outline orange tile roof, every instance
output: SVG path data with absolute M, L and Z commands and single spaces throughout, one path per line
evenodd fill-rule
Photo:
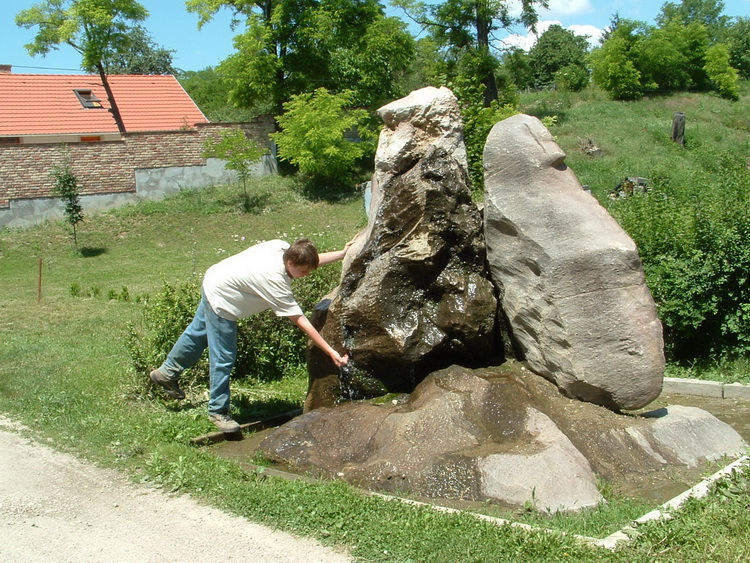
M 99 76 L 95 75 L 48 75 L 0 73 L 0 136 L 12 136 L 62 134 L 95 134 L 117 132 L 117 125 L 108 109 L 110 104 Z M 177 130 L 208 121 L 173 75 L 109 75 L 108 79 L 127 131 Z M 84 108 L 73 90 L 90 90 L 101 102 L 104 109 Z

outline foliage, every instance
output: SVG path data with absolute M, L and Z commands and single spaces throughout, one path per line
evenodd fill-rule
M 46 0 L 18 13 L 15 20 L 17 25 L 26 28 L 38 27 L 37 34 L 32 42 L 25 46 L 31 56 L 45 55 L 62 44 L 67 44 L 80 53 L 82 59 L 81 68 L 88 72 L 97 72 L 101 78 L 110 103 L 111 111 L 121 133 L 125 128 L 114 96 L 108 83 L 106 69 L 107 62 L 117 55 L 126 52 L 130 46 L 130 34 L 134 31 L 131 23 L 145 20 L 148 14 L 145 8 L 134 0 Z
M 556 71 L 553 78 L 556 89 L 566 92 L 578 92 L 584 89 L 588 84 L 590 80 L 589 72 L 586 67 L 579 65 L 572 64 L 563 67 Z
M 234 38 L 236 51 L 218 66 L 230 86 L 230 101 L 240 107 L 251 107 L 268 101 L 276 114 L 282 114 L 284 103 L 294 96 L 324 87 L 333 92 L 352 91 L 354 104 L 363 107 L 374 107 L 401 94 L 395 90 L 398 75 L 407 69 L 412 57 L 413 43 L 404 23 L 395 18 L 385 17 L 383 7 L 375 0 L 273 0 L 266 3 L 244 2 L 239 3 L 228 0 L 188 0 L 188 9 L 199 14 L 201 24 L 208 22 L 219 9 L 227 6 L 239 17 L 245 18 L 245 31 Z
M 632 48 L 632 41 L 630 36 L 613 35 L 601 46 L 591 54 L 592 72 L 592 77 L 595 83 L 610 94 L 616 100 L 634 100 L 642 97 L 641 84 L 641 73 L 636 67 L 630 55 Z
M 697 19 L 685 24 L 681 18 L 671 17 L 662 19 L 661 27 L 656 28 L 630 20 L 617 19 L 603 44 L 592 53 L 591 60 L 594 81 L 616 100 L 630 100 L 639 98 L 648 90 L 704 89 L 713 86 L 724 96 L 732 99 L 737 88 L 732 77 L 737 72 L 729 66 L 729 53 L 725 56 L 726 47 L 714 40 L 707 26 Z M 709 78 L 708 71 L 709 67 L 713 74 Z
M 183 71 L 178 76 L 179 82 L 208 119 L 212 122 L 245 122 L 250 121 L 258 115 L 271 111 L 271 104 L 262 102 L 255 106 L 247 108 L 239 108 L 230 104 L 228 94 L 231 86 L 228 80 L 211 66 L 200 71 Z
M 525 89 L 534 87 L 534 75 L 528 55 L 521 48 L 515 47 L 503 54 L 502 59 L 503 66 L 510 75 L 513 81 L 519 89 Z
M 557 75 L 565 68 L 568 78 L 565 82 L 568 90 L 579 91 L 588 83 L 588 77 L 586 71 L 586 57 L 588 49 L 588 43 L 585 37 L 577 35 L 571 31 L 563 29 L 560 25 L 555 24 L 551 26 L 540 35 L 537 41 L 529 52 L 529 62 L 534 74 L 534 84 L 536 88 L 550 87 L 560 78 L 565 77 Z M 581 77 L 586 77 L 584 81 Z
M 334 186 L 341 186 L 354 181 L 356 172 L 355 164 L 362 156 L 373 154 L 374 146 L 371 140 L 375 135 L 368 130 L 369 115 L 365 110 L 347 109 L 353 98 L 353 93 L 348 91 L 336 95 L 323 88 L 319 88 L 313 92 L 294 96 L 284 106 L 284 114 L 277 119 L 282 131 L 271 135 L 277 143 L 279 158 L 295 165 L 304 176 L 330 183 Z M 346 138 L 344 133 L 357 132 L 362 140 L 353 141 Z
M 739 71 L 741 77 L 744 79 L 750 78 L 750 18 L 742 17 L 737 19 L 736 23 L 730 27 L 727 41 L 730 51 L 730 64 Z
M 219 138 L 211 137 L 205 140 L 203 158 L 216 158 L 225 161 L 226 168 L 237 172 L 242 183 L 244 194 L 244 210 L 249 211 L 252 207 L 252 202 L 247 190 L 247 182 L 252 170 L 252 166 L 267 152 L 246 135 L 242 129 L 231 128 L 221 131 Z
M 79 187 L 77 178 L 73 172 L 71 167 L 69 153 L 65 151 L 63 163 L 55 167 L 52 174 L 55 179 L 55 184 L 52 192 L 60 198 L 64 204 L 64 212 L 67 222 L 72 226 L 73 230 L 74 243 L 77 247 L 77 232 L 76 227 L 79 222 L 83 221 L 84 217 L 82 206 L 80 202 Z
M 722 14 L 725 4 L 720 0 L 680 0 L 680 3 L 668 2 L 664 3 L 659 14 L 656 19 L 656 23 L 661 27 L 671 22 L 687 25 L 695 23 L 705 27 L 709 33 L 711 43 L 724 41 L 726 32 L 731 18 Z
M 434 3 L 427 3 L 416 0 L 397 0 L 392 3 L 406 12 L 408 16 L 424 28 L 428 30 L 439 46 L 446 51 L 446 58 L 459 61 L 466 56 L 476 59 L 482 59 L 486 62 L 479 67 L 475 79 L 483 84 L 484 105 L 488 106 L 501 97 L 495 74 L 497 66 L 496 56 L 491 52 L 495 45 L 502 44 L 494 32 L 501 30 L 508 30 L 517 24 L 533 30 L 538 18 L 535 6 L 546 7 L 546 0 L 523 0 L 520 13 L 510 9 L 510 2 L 482 0 L 446 0 Z M 452 80 L 456 75 L 449 75 L 447 79 Z
M 162 75 L 174 75 L 178 73 L 173 64 L 173 56 L 174 50 L 169 50 L 154 43 L 146 29 L 137 24 L 128 34 L 128 44 L 127 48 L 112 53 L 105 62 L 105 67 L 108 74 Z
M 488 136 L 493 126 L 498 122 L 517 113 L 517 98 L 512 98 L 505 100 L 492 102 L 489 107 L 485 107 L 482 92 L 482 86 L 478 86 L 467 79 L 462 82 L 459 78 L 452 86 L 454 93 L 458 99 L 464 126 L 464 137 L 467 153 L 472 189 L 475 199 L 481 200 L 484 188 L 483 150 Z
M 711 184 L 700 182 L 681 186 L 665 178 L 657 178 L 648 192 L 615 203 L 610 206 L 612 212 L 638 245 L 646 272 L 648 284 L 659 307 L 659 316 L 666 329 L 665 340 L 670 357 L 677 360 L 711 355 L 732 354 L 747 354 L 750 350 L 750 290 L 747 273 L 750 268 L 750 253 L 745 242 L 750 234 L 750 172 L 735 157 L 721 156 L 708 149 L 697 149 L 694 157 L 709 161 L 714 158 L 718 164 Z
M 716 44 L 709 48 L 706 54 L 706 62 L 705 69 L 709 79 L 715 84 L 715 88 L 722 97 L 734 101 L 739 100 L 739 80 L 738 71 L 730 66 L 730 54 L 728 48 L 722 44 Z

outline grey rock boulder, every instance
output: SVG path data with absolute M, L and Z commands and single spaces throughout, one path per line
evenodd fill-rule
M 599 203 L 583 189 L 572 170 L 565 165 L 565 155 L 541 122 L 534 117 L 519 114 L 495 124 L 484 149 L 485 185 L 484 230 L 492 280 L 496 285 L 519 358 L 525 360 L 531 370 L 554 382 L 566 395 L 615 409 L 637 409 L 653 401 L 661 391 L 664 367 L 662 330 L 652 297 L 645 283 L 642 265 L 634 242 Z

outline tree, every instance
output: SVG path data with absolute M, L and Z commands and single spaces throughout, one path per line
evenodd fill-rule
M 76 227 L 79 222 L 83 221 L 84 216 L 82 206 L 80 201 L 78 181 L 71 167 L 69 153 L 65 147 L 63 150 L 63 162 L 59 165 L 55 167 L 52 174 L 55 179 L 54 193 L 61 199 L 64 205 L 64 212 L 67 222 L 73 227 L 73 233 L 74 243 L 77 247 L 77 231 Z
M 595 83 L 610 94 L 615 100 L 632 100 L 642 98 L 641 72 L 636 68 L 635 62 L 638 42 L 642 39 L 645 24 L 631 20 L 618 19 L 617 26 L 610 30 L 608 38 L 602 45 L 591 53 L 592 76 Z
M 694 23 L 705 26 L 711 43 L 724 41 L 731 18 L 722 14 L 725 6 L 724 2 L 720 0 L 682 0 L 678 3 L 668 2 L 663 5 L 656 21 L 658 27 L 663 27 L 672 21 L 687 25 Z
M 126 51 L 130 43 L 129 34 L 134 30 L 130 23 L 144 21 L 148 14 L 145 8 L 134 0 L 46 0 L 18 13 L 15 19 L 17 25 L 26 28 L 38 27 L 38 31 L 33 41 L 25 46 L 31 56 L 44 55 L 66 43 L 80 53 L 82 58 L 81 67 L 85 71 L 98 73 L 101 79 L 109 101 L 112 114 L 120 132 L 125 132 L 125 127 L 107 78 L 106 63 L 116 54 Z
M 248 121 L 260 114 L 267 113 L 271 110 L 270 104 L 261 104 L 248 108 L 238 108 L 229 102 L 228 94 L 230 89 L 229 81 L 212 66 L 199 71 L 185 71 L 178 74 L 178 79 L 183 87 L 207 118 L 213 122 L 237 122 Z
M 364 110 L 348 109 L 355 94 L 347 91 L 337 94 L 331 93 L 322 87 L 310 93 L 293 96 L 284 106 L 284 114 L 277 119 L 282 131 L 272 134 L 273 141 L 277 142 L 279 158 L 297 166 L 302 174 L 312 180 L 326 182 L 339 187 L 354 179 L 356 161 L 373 149 L 373 143 L 368 141 L 369 137 L 366 125 L 370 115 Z M 357 130 L 364 141 L 356 142 L 344 138 L 344 132 Z
M 585 71 L 588 48 L 588 43 L 586 37 L 578 35 L 555 24 L 549 27 L 538 39 L 529 52 L 529 61 L 534 74 L 534 81 L 537 88 L 549 87 L 555 83 L 555 75 L 565 67 L 579 67 Z M 566 70 L 572 73 L 573 69 Z
M 247 190 L 246 182 L 251 172 L 252 165 L 258 161 L 266 151 L 255 142 L 247 137 L 242 129 L 229 129 L 221 132 L 219 138 L 210 138 L 205 141 L 203 158 L 217 158 L 225 161 L 226 168 L 237 172 L 242 182 L 244 197 L 243 208 L 248 212 L 252 206 Z
M 739 100 L 739 84 L 738 71 L 730 66 L 730 57 L 729 50 L 725 44 L 715 44 L 708 49 L 706 56 L 706 62 L 705 69 L 709 79 L 714 83 L 717 90 L 721 96 L 730 100 L 735 101 Z
M 743 79 L 750 79 L 750 18 L 738 18 L 734 25 L 729 28 L 728 35 L 728 44 L 730 51 L 730 63 L 732 67 L 738 70 Z
M 128 37 L 128 48 L 114 53 L 105 61 L 106 74 L 175 75 L 179 73 L 173 66 L 173 50 L 168 50 L 155 44 L 145 28 L 139 25 L 133 28 Z
M 332 92 L 352 91 L 353 103 L 362 107 L 377 106 L 401 94 L 395 88 L 397 77 L 408 69 L 413 53 L 413 41 L 400 19 L 385 17 L 382 5 L 376 0 L 268 0 L 264 1 L 240 0 L 188 0 L 188 9 L 199 14 L 201 25 L 209 21 L 219 9 L 228 8 L 234 11 L 237 21 L 244 20 L 245 31 L 234 38 L 236 51 L 219 65 L 218 70 L 230 84 L 230 101 L 239 107 L 250 107 L 269 100 L 275 113 L 282 114 L 284 103 L 294 96 L 323 87 Z
M 536 6 L 547 7 L 547 0 L 522 0 L 520 14 L 516 15 L 511 12 L 511 3 L 503 0 L 444 0 L 440 3 L 428 4 L 415 0 L 396 0 L 392 3 L 401 8 L 417 23 L 428 29 L 442 47 L 452 52 L 452 56 L 457 60 L 466 55 L 483 58 L 482 73 L 475 78 L 484 85 L 484 105 L 488 106 L 500 97 L 495 74 L 498 64 L 493 52 L 500 43 L 495 31 L 511 29 L 514 25 L 520 25 L 533 30 L 538 20 Z
M 517 47 L 513 47 L 502 56 L 502 62 L 504 67 L 511 77 L 513 81 L 519 89 L 525 89 L 534 87 L 534 75 L 529 56 L 523 49 Z

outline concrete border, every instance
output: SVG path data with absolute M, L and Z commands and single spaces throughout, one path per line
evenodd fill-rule
M 726 383 L 696 379 L 676 378 L 665 377 L 661 394 L 670 393 L 688 395 L 693 395 L 712 398 L 750 399 L 750 385 L 739 383 Z

